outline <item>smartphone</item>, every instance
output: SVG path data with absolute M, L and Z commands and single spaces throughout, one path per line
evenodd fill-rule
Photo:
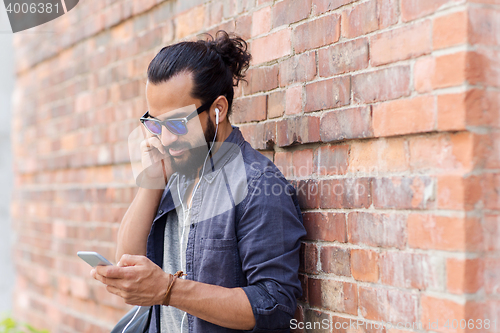
M 78 256 L 90 265 L 95 268 L 97 266 L 106 266 L 110 265 L 114 265 L 97 252 L 83 251 L 79 251 L 77 254 Z

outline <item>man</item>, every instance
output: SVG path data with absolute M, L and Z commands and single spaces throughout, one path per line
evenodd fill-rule
M 149 110 L 141 120 L 148 136 L 141 145 L 145 169 L 139 183 L 149 185 L 140 188 L 121 223 L 118 236 L 117 258 L 119 267 L 99 267 L 91 272 L 93 277 L 106 284 L 108 291 L 122 297 L 129 305 L 154 305 L 150 332 L 234 332 L 241 331 L 264 332 L 288 332 L 296 307 L 296 299 L 302 293 L 298 275 L 300 239 L 305 233 L 295 191 L 272 162 L 252 148 L 243 138 L 240 131 L 229 122 L 234 93 L 233 86 L 241 80 L 250 60 L 245 41 L 239 38 L 231 38 L 224 32 L 218 32 L 216 40 L 178 43 L 162 49 L 149 65 L 146 94 Z M 188 275 L 173 281 L 171 273 L 181 270 Z M 158 190 L 150 184 L 162 184 Z

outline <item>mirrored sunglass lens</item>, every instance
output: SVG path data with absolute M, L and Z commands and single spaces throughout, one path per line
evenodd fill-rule
M 153 133 L 158 135 L 161 134 L 161 126 L 159 123 L 152 121 L 149 120 L 145 120 L 144 123 L 145 126 Z
M 168 120 L 170 121 L 166 121 L 165 126 L 173 133 L 179 135 L 183 135 L 187 133 L 187 128 L 182 120 Z

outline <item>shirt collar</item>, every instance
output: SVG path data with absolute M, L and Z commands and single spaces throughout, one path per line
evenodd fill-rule
M 215 154 L 213 154 L 211 158 L 207 159 L 206 165 L 204 173 L 204 178 L 210 183 L 218 174 L 227 162 L 229 162 L 240 150 L 241 145 L 244 143 L 244 139 L 238 127 L 232 125 L 232 129 L 233 129 L 229 135 L 219 148 Z

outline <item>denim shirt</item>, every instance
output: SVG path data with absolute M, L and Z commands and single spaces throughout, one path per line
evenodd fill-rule
M 186 255 L 186 279 L 232 288 L 241 287 L 246 294 L 251 305 L 256 324 L 252 330 L 242 331 L 222 327 L 187 314 L 189 332 L 205 333 L 218 332 L 290 332 L 290 322 L 296 310 L 296 299 L 301 296 L 302 290 L 298 276 L 300 239 L 306 234 L 295 190 L 271 161 L 255 150 L 244 139 L 239 129 L 235 126 L 223 145 L 207 162 L 207 169 L 192 199 L 191 218 L 193 222 L 189 227 Z M 191 180 L 179 174 L 173 174 L 165 189 L 147 241 L 147 257 L 162 268 L 166 214 L 179 207 L 180 203 Z M 160 305 L 154 305 L 150 333 L 160 333 Z

